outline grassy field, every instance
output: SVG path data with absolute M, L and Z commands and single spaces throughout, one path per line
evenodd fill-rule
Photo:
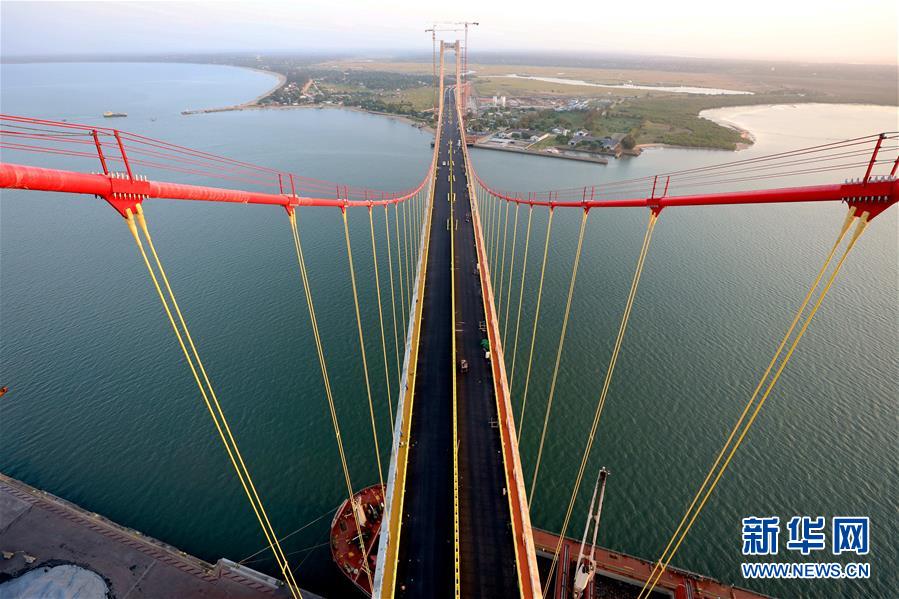
M 699 117 L 701 110 L 730 106 L 787 103 L 863 103 L 899 106 L 896 69 L 888 66 L 706 61 L 688 59 L 644 60 L 635 58 L 626 64 L 639 65 L 633 68 L 612 68 L 518 64 L 487 64 L 472 62 L 475 94 L 483 98 L 499 96 L 520 100 L 525 105 L 567 98 L 615 100 L 609 109 L 555 113 L 551 110 L 518 111 L 514 125 L 544 132 L 558 126 L 575 130 L 583 127 L 598 137 L 616 134 L 629 134 L 640 144 L 659 143 L 690 147 L 733 149 L 746 141 L 739 132 Z M 425 77 L 432 74 L 431 61 L 377 61 L 357 59 L 316 63 L 315 68 L 339 71 L 360 77 L 376 72 Z M 702 95 L 565 84 L 503 77 L 513 73 L 518 75 L 576 79 L 598 85 L 632 83 L 640 85 L 708 87 L 752 92 L 752 95 Z M 428 86 L 383 91 L 378 95 L 385 103 L 425 111 L 433 105 L 433 90 Z M 555 144 L 553 137 L 540 143 L 541 147 Z
M 397 92 L 397 96 L 401 101 L 410 103 L 416 110 L 424 111 L 432 109 L 434 105 L 435 91 L 432 87 L 420 87 L 418 88 L 411 88 Z
M 679 85 L 751 91 L 758 95 L 781 94 L 803 98 L 807 102 L 839 102 L 899 105 L 896 67 L 873 65 L 850 65 L 740 62 L 700 64 L 685 61 L 685 65 L 675 70 L 662 70 L 655 68 L 608 68 L 507 64 L 483 64 L 474 62 L 470 65 L 481 85 L 501 86 L 511 94 L 546 93 L 574 96 L 596 96 L 608 91 L 591 87 L 551 84 L 530 80 L 496 79 L 498 75 L 512 74 L 575 79 L 598 84 L 619 84 L 629 82 L 642 85 Z M 411 74 L 432 74 L 432 64 L 428 62 L 374 61 L 359 59 L 324 62 L 316 66 L 340 69 L 375 70 Z M 746 103 L 760 103 L 750 97 L 743 97 Z M 493 95 L 493 88 L 485 87 L 485 94 Z M 637 90 L 625 90 L 628 95 L 635 95 Z M 618 94 L 623 90 L 607 90 Z
M 630 117 L 639 123 L 629 131 L 638 144 L 659 143 L 690 147 L 707 147 L 734 150 L 737 144 L 745 141 L 739 132 L 698 116 L 699 112 L 711 103 L 694 102 L 692 97 L 688 99 L 667 97 L 660 98 L 643 98 L 626 103 L 620 108 L 619 113 Z
M 519 79 L 494 76 L 481 76 L 474 80 L 475 91 L 481 96 L 490 97 L 494 95 L 511 97 L 534 96 L 576 97 L 584 98 L 615 97 L 622 95 L 623 90 L 629 96 L 642 96 L 650 92 L 642 90 L 624 90 L 612 88 L 600 88 L 589 86 L 571 85 L 524 79 Z
M 375 97 L 386 105 L 407 106 L 416 111 L 427 111 L 433 109 L 434 103 L 434 90 L 430 87 L 419 87 L 397 90 L 369 90 L 364 87 L 357 85 L 342 83 L 321 82 L 317 86 L 323 91 L 330 94 L 348 95 L 354 98 Z

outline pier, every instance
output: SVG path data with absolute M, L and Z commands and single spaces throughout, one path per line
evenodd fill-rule
M 122 598 L 202 597 L 206 599 L 275 599 L 291 596 L 281 581 L 223 558 L 212 564 L 137 531 L 118 524 L 63 499 L 0 473 L 0 549 L 4 558 L 0 561 L 0 583 L 29 572 L 60 565 L 73 564 L 97 574 L 105 581 L 111 597 Z M 317 595 L 304 591 L 304 598 L 316 599 Z

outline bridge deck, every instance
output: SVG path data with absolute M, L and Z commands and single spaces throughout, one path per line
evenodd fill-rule
M 487 335 L 480 332 L 478 323 L 486 318 L 480 280 L 476 274 L 477 256 L 473 225 L 465 216 L 471 210 L 463 153 L 457 149 L 460 133 L 452 91 L 446 97 L 430 231 L 415 376 L 401 529 L 394 588 L 395 597 L 445 597 L 454 595 L 453 472 L 453 372 L 462 357 L 469 362 L 469 372 L 457 376 L 460 517 L 461 597 L 520 596 L 512 525 L 491 365 L 486 361 L 479 342 Z M 455 276 L 455 311 L 457 356 L 452 356 L 452 283 L 451 276 Z M 456 223 L 449 227 L 451 188 L 455 195 Z M 450 229 L 454 237 L 455 265 L 451 268 Z
M 452 384 L 450 268 L 450 236 L 445 224 L 449 217 L 447 167 L 439 166 L 435 186 L 426 269 L 415 375 L 401 530 L 396 569 L 394 597 L 452 597 L 454 589 L 453 572 L 454 557 L 453 524 L 452 403 Z M 449 159 L 446 144 L 442 144 L 438 157 L 438 166 Z
M 480 280 L 471 202 L 463 152 L 457 146 L 460 137 L 458 128 L 453 128 L 451 140 L 455 149 L 453 156 L 454 191 L 456 196 L 454 229 L 455 249 L 457 364 L 462 358 L 468 361 L 468 372 L 460 375 L 458 381 L 460 508 L 461 588 L 463 597 L 520 597 L 511 516 L 492 368 L 480 343 L 488 333 L 480 330 L 479 323 L 487 320 Z

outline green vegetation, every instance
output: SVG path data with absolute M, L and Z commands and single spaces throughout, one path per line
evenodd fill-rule
M 315 68 L 305 66 L 288 70 L 287 79 L 283 85 L 258 102 L 265 106 L 280 106 L 329 103 L 361 108 L 368 111 L 400 115 L 424 122 L 429 122 L 433 119 L 432 111 L 434 99 L 433 82 L 427 75 L 353 69 Z M 306 90 L 306 84 L 311 81 L 312 85 Z
M 520 78 L 510 78 L 498 76 L 481 76 L 476 79 L 475 86 L 477 93 L 484 96 L 503 95 L 510 97 L 533 96 L 540 95 L 591 97 L 606 97 L 617 96 L 621 91 L 614 88 L 604 88 L 556 83 Z M 631 95 L 638 95 L 644 92 L 640 90 L 627 90 Z
M 635 143 L 660 143 L 690 147 L 703 147 L 733 150 L 738 142 L 745 141 L 739 132 L 698 116 L 700 109 L 690 98 L 673 98 L 669 97 L 655 98 L 649 97 L 634 100 L 623 104 L 616 113 L 637 124 L 626 131 Z
M 622 149 L 631 150 L 638 144 L 661 143 L 689 147 L 705 147 L 734 150 L 737 143 L 746 142 L 739 132 L 699 117 L 698 113 L 703 109 L 729 103 L 728 96 L 702 97 L 665 95 L 667 96 L 592 101 L 589 109 L 558 112 L 552 109 L 491 109 L 470 123 L 473 129 L 480 130 L 495 130 L 504 128 L 525 129 L 535 132 L 550 132 L 554 129 L 569 130 L 569 134 L 558 134 L 540 143 L 539 147 L 563 146 L 569 143 L 572 133 L 582 129 L 590 132 L 592 138 L 612 137 L 622 138 Z M 598 142 L 584 140 L 577 147 L 588 150 L 600 148 Z M 746 102 L 745 96 L 740 96 L 742 103 Z
M 564 67 L 566 77 L 601 83 L 631 81 L 646 84 L 690 85 L 754 91 L 754 95 L 710 96 L 666 93 L 653 90 L 635 90 L 571 85 L 501 76 L 511 71 L 538 76 L 558 76 L 560 66 L 547 62 L 483 64 L 476 65 L 475 92 L 483 98 L 501 94 L 511 101 L 508 109 L 491 108 L 469 121 L 470 129 L 483 132 L 522 129 L 519 140 L 551 132 L 533 148 L 567 147 L 575 130 L 589 130 L 589 139 L 579 140 L 578 149 L 595 150 L 599 139 L 610 137 L 621 140 L 620 150 L 628 151 L 641 144 L 659 143 L 688 147 L 735 149 L 739 143 L 752 143 L 739 132 L 699 117 L 701 110 L 738 105 L 814 102 L 868 102 L 896 105 L 896 71 L 880 66 L 695 61 L 676 59 L 637 60 L 618 58 L 593 64 L 577 62 Z M 327 60 L 280 55 L 261 57 L 222 57 L 221 61 L 283 73 L 287 79 L 284 85 L 259 102 L 264 105 L 338 104 L 378 112 L 402 115 L 423 122 L 433 122 L 433 86 L 430 61 Z M 589 102 L 589 108 L 556 112 L 549 106 L 565 104 L 571 97 Z M 555 129 L 569 130 L 569 134 L 550 133 Z M 518 104 L 544 108 L 520 108 Z M 315 83 L 307 89 L 304 85 L 311 80 Z M 446 83 L 453 83 L 448 73 Z

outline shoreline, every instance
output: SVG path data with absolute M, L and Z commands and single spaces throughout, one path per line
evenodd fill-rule
M 279 106 L 261 105 L 259 102 L 281 88 L 287 82 L 287 77 L 279 72 L 246 66 L 228 65 L 233 67 L 275 76 L 278 80 L 275 85 L 251 100 L 230 106 L 182 111 L 182 115 L 206 114 L 217 112 L 248 110 L 329 108 L 346 110 L 384 117 L 408 124 L 414 128 L 434 133 L 433 127 L 422 122 L 403 115 L 369 110 L 355 106 L 327 104 L 311 104 Z M 635 157 L 645 150 L 654 148 L 735 152 L 743 151 L 755 145 L 757 139 L 751 131 L 728 119 L 709 116 L 708 113 L 723 108 L 737 108 L 759 106 L 769 107 L 783 105 L 782 103 L 772 103 L 756 104 L 750 101 L 743 105 L 702 109 L 697 116 L 738 132 L 744 141 L 735 143 L 733 149 L 704 146 L 688 146 L 656 142 L 637 144 L 633 151 Z M 521 153 L 547 157 L 603 164 L 601 161 L 588 158 L 553 154 L 541 152 L 523 151 L 517 149 L 475 145 L 480 148 Z M 813 104 L 822 102 L 801 102 L 801 104 Z M 869 104 L 873 106 L 880 106 L 876 104 Z M 785 105 L 796 104 L 791 102 Z
M 408 124 L 414 128 L 434 133 L 433 127 L 403 115 L 366 110 L 360 107 L 331 104 L 318 104 L 288 105 L 267 106 L 258 104 L 258 100 L 268 95 L 268 93 L 252 101 L 241 104 L 224 107 L 181 111 L 182 116 L 189 116 L 222 112 L 244 111 L 251 110 L 299 110 L 322 109 L 343 110 L 383 117 Z
M 198 109 L 188 109 L 181 111 L 181 115 L 205 114 L 219 112 L 224 112 L 242 110 L 251 108 L 262 107 L 259 102 L 281 88 L 285 84 L 287 80 L 286 76 L 278 72 L 250 67 L 238 66 L 236 68 L 274 76 L 278 79 L 276 84 L 251 100 L 240 103 L 222 107 L 217 107 Z
M 435 130 L 431 126 L 403 115 L 368 110 L 354 106 L 323 104 L 284 105 L 268 106 L 260 104 L 262 100 L 281 88 L 287 82 L 287 77 L 281 73 L 252 67 L 229 65 L 235 68 L 276 76 L 278 81 L 275 85 L 251 100 L 244 102 L 227 106 L 197 109 L 188 109 L 181 112 L 182 116 L 249 110 L 313 109 L 340 109 L 385 117 L 407 124 L 421 130 L 426 130 L 433 134 Z
M 737 142 L 733 150 L 719 147 L 701 146 L 686 146 L 657 142 L 650 142 L 652 143 L 636 144 L 633 149 L 641 151 L 655 148 L 662 149 L 695 150 L 730 152 L 738 152 L 747 149 L 753 145 L 750 143 Z
M 608 159 L 602 156 L 595 158 L 584 156 L 578 156 L 559 153 L 558 154 L 547 152 L 530 150 L 522 148 L 508 147 L 486 144 L 475 142 L 472 148 L 516 153 L 535 156 L 568 160 L 604 165 L 608 165 Z
M 718 108 L 701 110 L 698 116 L 722 126 L 737 131 L 745 142 L 736 142 L 733 150 L 729 149 L 717 147 L 701 146 L 686 146 L 656 142 L 650 143 L 638 144 L 634 146 L 634 150 L 638 150 L 641 152 L 646 149 L 657 148 L 662 148 L 688 150 L 697 150 L 731 152 L 738 152 L 752 147 L 757 141 L 755 136 L 747 129 L 725 119 L 716 119 L 702 115 L 709 110 L 718 110 Z
M 275 92 L 283 86 L 287 81 L 286 75 L 273 71 L 251 67 L 241 66 L 237 68 L 240 68 L 251 71 L 275 76 L 278 80 L 276 85 L 252 100 L 235 106 L 250 105 L 256 105 L 259 101 Z
M 748 141 L 745 143 L 737 143 L 734 151 L 741 151 L 755 144 L 758 141 L 751 131 L 741 126 L 736 123 L 725 118 L 716 118 L 703 114 L 715 110 L 721 110 L 721 108 L 703 109 L 698 114 L 699 118 L 703 118 L 724 127 L 732 129 L 740 133 L 741 137 Z M 754 105 L 750 104 L 745 106 L 775 106 L 775 104 L 759 105 Z M 741 108 L 738 106 L 728 107 L 729 108 Z

